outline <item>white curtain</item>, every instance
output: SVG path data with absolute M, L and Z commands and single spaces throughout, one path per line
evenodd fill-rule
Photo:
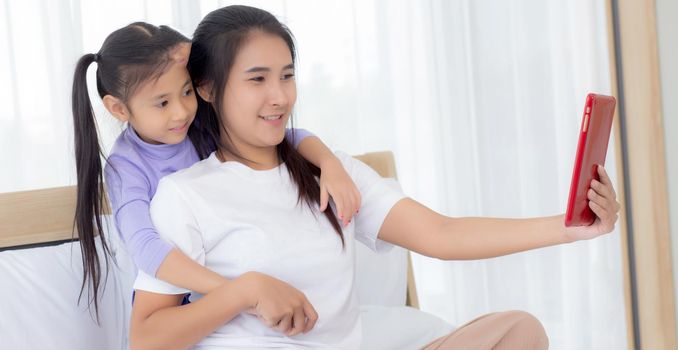
M 610 93 L 608 38 L 604 0 L 549 1 L 535 0 L 439 0 L 417 1 L 395 0 L 346 0 L 245 1 L 273 12 L 294 31 L 298 45 L 298 99 L 294 126 L 306 128 L 321 137 L 329 146 L 354 154 L 387 149 L 395 152 L 399 179 L 407 194 L 441 213 L 453 216 L 529 217 L 564 213 L 584 98 L 587 92 Z M 3 0 L 0 7 L 0 105 L 0 165 L 0 192 L 71 184 L 75 183 L 70 108 L 70 84 L 74 63 L 80 54 L 97 51 L 107 33 L 136 19 L 171 25 L 189 35 L 202 16 L 215 8 L 233 3 L 224 1 L 95 1 Z M 626 349 L 626 330 L 622 281 L 620 236 L 615 232 L 603 238 L 482 261 L 445 262 L 414 255 L 415 275 L 422 308 L 458 325 L 486 312 L 522 308 L 536 315 L 546 327 L 553 349 Z M 105 114 L 99 102 L 94 102 L 107 149 L 121 128 Z M 607 157 L 607 169 L 615 180 L 614 139 Z

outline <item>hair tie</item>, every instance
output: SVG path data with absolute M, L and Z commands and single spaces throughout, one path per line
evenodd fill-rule
M 94 59 L 93 57 L 94 62 L 98 62 L 100 60 L 101 56 L 97 53 L 95 54 L 94 55 Z

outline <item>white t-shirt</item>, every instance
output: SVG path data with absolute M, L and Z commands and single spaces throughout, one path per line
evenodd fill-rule
M 258 271 L 286 282 L 303 292 L 319 314 L 319 318 L 313 330 L 308 333 L 289 337 L 266 326 L 253 315 L 240 314 L 200 342 L 195 348 L 234 349 L 359 349 L 361 339 L 361 326 L 358 305 L 354 288 L 354 238 L 377 251 L 391 248 L 389 244 L 376 238 L 387 213 L 404 195 L 390 185 L 368 166 L 346 154 L 338 153 L 339 158 L 361 193 L 362 206 L 350 225 L 343 228 L 345 247 L 325 216 L 319 212 L 315 204 L 312 212 L 305 202 L 299 202 L 297 187 L 292 181 L 284 164 L 271 170 L 257 171 L 235 161 L 222 163 L 213 155 L 189 168 L 164 177 L 159 184 L 151 205 L 151 216 L 159 234 L 198 262 L 232 280 L 248 271 Z M 164 294 L 180 294 L 190 292 L 139 272 L 134 288 Z M 191 299 L 202 297 L 193 292 Z

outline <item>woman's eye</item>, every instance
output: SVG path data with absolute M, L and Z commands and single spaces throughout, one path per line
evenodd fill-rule
M 288 73 L 290 74 L 286 74 L 283 76 L 283 80 L 288 80 L 293 79 L 295 75 L 292 73 Z
M 262 76 L 257 76 L 259 77 L 254 77 L 249 80 L 257 82 L 262 82 L 264 81 L 264 77 Z
M 162 108 L 166 107 L 167 106 L 169 102 L 165 100 L 166 101 L 163 101 L 157 104 L 157 107 Z
M 189 96 L 193 93 L 193 89 L 189 89 L 185 91 L 183 95 L 184 96 Z

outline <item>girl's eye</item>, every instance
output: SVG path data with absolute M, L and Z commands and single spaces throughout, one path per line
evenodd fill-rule
M 194 89 L 189 89 L 185 91 L 183 95 L 184 96 L 190 96 L 192 94 L 193 90 Z
M 249 80 L 257 82 L 263 82 L 265 80 L 263 76 L 256 76 L 258 77 L 254 77 L 250 79 Z
M 283 80 L 288 80 L 293 79 L 295 75 L 292 73 L 288 73 L 290 74 L 286 74 L 283 76 Z
M 163 101 L 156 105 L 157 107 L 162 108 L 166 107 L 167 106 L 169 102 L 166 100 L 164 101 Z

